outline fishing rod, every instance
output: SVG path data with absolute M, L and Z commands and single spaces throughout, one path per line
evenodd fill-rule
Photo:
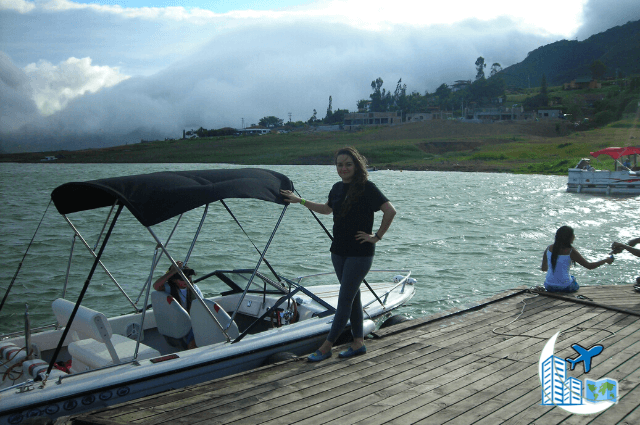
M 319 219 L 316 215 L 315 212 L 310 209 L 308 209 L 316 220 L 320 225 L 332 242 L 334 240 L 333 236 L 331 234 L 321 221 Z M 363 282 L 376 299 L 381 305 L 384 309 L 385 308 L 384 304 L 373 290 L 366 280 L 367 279 L 363 279 Z M 294 189 L 295 193 L 300 197 L 301 197 L 298 191 Z
M 22 258 L 6 292 L 0 304 L 0 311 L 1 311 L 16 279 L 22 266 L 22 265 L 39 229 L 51 203 L 53 202 L 50 200 L 49 204 L 48 204 L 29 244 Z

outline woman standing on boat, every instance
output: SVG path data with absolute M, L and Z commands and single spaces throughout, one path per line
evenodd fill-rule
M 590 262 L 584 259 L 578 251 L 571 245 L 575 239 L 574 230 L 568 226 L 562 226 L 557 230 L 554 243 L 546 248 L 543 255 L 541 270 L 547 272 L 546 278 L 544 284 L 546 290 L 550 292 L 574 292 L 578 290 L 579 286 L 574 276 L 569 274 L 569 268 L 572 263 L 577 263 L 590 270 L 597 268 L 606 263 L 610 265 L 614 261 L 612 255 L 603 260 L 595 262 Z
M 317 362 L 332 357 L 332 347 L 350 319 L 353 342 L 349 349 L 340 353 L 338 357 L 345 358 L 366 353 L 363 330 L 363 311 L 359 289 L 361 284 L 371 267 L 375 250 L 375 244 L 379 242 L 389 228 L 396 212 L 392 204 L 368 178 L 365 158 L 353 147 L 338 150 L 335 157 L 336 168 L 341 180 L 332 187 L 326 203 L 315 203 L 301 198 L 288 191 L 280 191 L 284 198 L 291 203 L 299 203 L 312 211 L 323 214 L 333 214 L 333 241 L 330 248 L 332 262 L 340 284 L 340 289 L 337 308 L 330 332 L 321 347 L 308 357 L 309 361 Z M 383 211 L 382 221 L 377 231 L 373 233 L 374 211 Z

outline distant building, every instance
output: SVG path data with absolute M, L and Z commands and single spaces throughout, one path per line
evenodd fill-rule
M 436 109 L 437 110 L 425 111 L 427 112 L 407 113 L 406 116 L 406 123 L 428 121 L 442 119 L 449 119 L 453 118 L 453 112 L 446 112 Z
M 568 83 L 563 83 L 563 90 L 589 89 L 601 89 L 601 83 L 597 82 L 597 80 L 587 77 L 583 77 L 581 78 L 577 78 Z
M 344 129 L 349 131 L 354 130 L 360 127 L 375 126 L 388 126 L 397 125 L 402 123 L 402 115 L 400 111 L 396 112 L 367 112 L 347 113 L 344 117 Z
M 183 129 L 183 139 L 191 139 L 198 138 L 197 131 L 196 131 L 192 129 L 188 131 L 187 131 Z
M 272 131 L 270 129 L 260 128 L 245 128 L 243 129 L 237 129 L 238 133 L 251 135 L 252 134 L 257 134 L 259 135 L 268 134 Z
M 561 111 L 559 110 L 538 110 L 537 113 L 537 118 L 542 119 L 557 119 L 561 118 Z
M 464 120 L 476 122 L 489 122 L 530 119 L 534 117 L 534 113 L 530 112 L 524 112 L 524 107 L 521 105 L 514 105 L 511 107 L 489 108 L 469 108 L 465 109 Z

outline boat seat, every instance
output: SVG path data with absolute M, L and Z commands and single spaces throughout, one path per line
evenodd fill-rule
M 110 365 L 131 361 L 136 347 L 136 341 L 121 335 L 112 333 L 111 325 L 104 314 L 80 305 L 71 327 L 71 332 L 76 332 L 86 338 L 71 342 L 68 346 L 68 350 L 72 357 L 72 365 L 70 369 L 72 373 L 103 367 Z M 53 302 L 52 307 L 58 323 L 62 326 L 66 326 L 75 305 L 72 301 L 58 298 Z M 141 343 L 139 347 L 137 359 L 141 360 L 161 356 L 160 352 Z
M 220 342 L 226 341 L 226 338 L 220 328 L 206 310 L 202 304 L 197 299 L 192 302 L 190 313 L 191 317 L 191 324 L 194 334 L 194 338 L 197 346 L 200 347 Z M 226 328 L 232 318 L 227 314 L 225 310 L 216 303 L 208 299 L 204 299 L 207 306 L 214 315 L 222 327 Z M 226 333 L 233 339 L 239 336 L 239 331 L 236 323 L 233 320 Z
M 190 317 L 186 310 L 170 295 L 162 291 L 155 291 L 151 293 L 151 298 L 153 309 L 158 331 L 164 337 L 168 344 L 174 347 L 187 348 L 183 339 L 189 332 L 192 326 Z

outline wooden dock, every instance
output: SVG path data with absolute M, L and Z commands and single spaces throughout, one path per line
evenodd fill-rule
M 340 347 L 334 347 L 334 357 L 320 363 L 309 363 L 303 358 L 260 368 L 252 371 L 144 398 L 76 416 L 58 419 L 57 423 L 72 424 L 294 424 L 348 424 L 361 422 L 368 424 L 512 424 L 640 424 L 640 293 L 635 292 L 632 285 L 584 287 L 576 294 L 560 295 L 532 292 L 525 288 L 514 289 L 485 300 L 473 307 L 409 321 L 377 331 L 367 342 L 368 354 L 347 360 L 336 358 Z M 542 405 L 538 364 L 544 344 L 558 331 L 563 331 L 556 343 L 554 355 L 562 358 L 578 356 L 571 345 L 578 343 L 586 348 L 600 343 L 605 350 L 593 359 L 590 373 L 585 376 L 582 362 L 566 374 L 582 380 L 608 378 L 618 380 L 618 403 L 599 414 L 585 415 L 571 414 L 559 407 Z

